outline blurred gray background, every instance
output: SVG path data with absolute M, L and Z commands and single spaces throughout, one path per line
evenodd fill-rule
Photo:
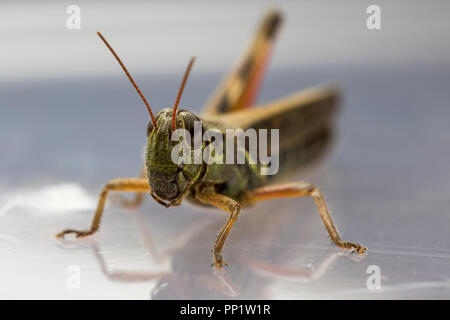
M 50 2 L 4 1 L 0 4 L 0 37 L 2 41 L 0 83 L 0 298 L 102 298 L 125 299 L 173 298 L 366 299 L 450 298 L 450 214 L 450 108 L 450 25 L 448 1 L 283 1 L 275 3 L 286 16 L 258 101 L 266 102 L 320 83 L 336 83 L 344 93 L 336 140 L 326 159 L 296 178 L 308 180 L 321 187 L 344 238 L 364 243 L 370 250 L 362 260 L 332 248 L 311 199 L 284 199 L 269 201 L 244 211 L 222 254 L 231 267 L 217 275 L 210 267 L 210 246 L 227 215 L 187 204 L 167 210 L 150 199 L 135 213 L 113 205 L 106 208 L 101 231 L 90 240 L 57 242 L 54 235 L 65 227 L 88 228 L 100 189 L 108 179 L 138 175 L 149 113 L 117 64 L 94 32 L 101 31 L 123 60 L 155 110 L 172 105 L 187 62 L 192 55 L 198 56 L 180 105 L 198 113 L 218 83 L 246 47 L 260 18 L 275 2 L 147 1 L 112 3 L 105 1 Z M 381 30 L 366 29 L 367 7 L 373 3 L 381 7 Z M 81 30 L 66 29 L 67 7 L 73 3 L 81 8 Z M 381 289 L 368 289 L 368 266 L 378 266 L 381 274 Z M 80 277 L 73 286 L 73 275 Z

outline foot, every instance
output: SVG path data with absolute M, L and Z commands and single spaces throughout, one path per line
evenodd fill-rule
M 78 239 L 80 237 L 85 237 L 93 234 L 96 231 L 88 230 L 84 231 L 80 231 L 72 229 L 66 229 L 56 235 L 57 238 L 64 238 L 65 235 L 68 234 L 74 233 Z
M 228 266 L 228 265 L 223 259 L 221 255 L 215 255 L 214 258 L 214 262 L 213 260 L 212 266 L 217 269 L 221 269 L 224 266 Z
M 352 252 L 356 252 L 355 251 L 360 255 L 363 255 L 366 251 L 368 249 L 360 244 L 347 241 L 341 241 L 336 243 L 337 246 L 345 249 L 352 250 Z

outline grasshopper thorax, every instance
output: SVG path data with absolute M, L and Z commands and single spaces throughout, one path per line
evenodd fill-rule
M 161 204 L 168 207 L 180 204 L 183 196 L 188 192 L 190 188 L 202 175 L 204 164 L 186 163 L 177 164 L 172 158 L 172 150 L 180 141 L 172 141 L 172 135 L 173 131 L 172 122 L 172 108 L 164 108 L 156 114 L 156 128 L 150 120 L 147 130 L 148 141 L 146 152 L 146 162 L 147 174 L 151 190 L 150 194 Z M 183 109 L 176 110 L 176 129 L 184 129 L 189 132 L 191 137 L 194 137 L 194 123 L 201 120 L 196 115 Z

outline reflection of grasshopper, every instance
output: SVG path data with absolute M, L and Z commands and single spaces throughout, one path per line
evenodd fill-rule
M 112 180 L 106 184 L 101 193 L 97 209 L 90 229 L 83 231 L 67 229 L 57 235 L 61 237 L 68 233 L 75 233 L 77 237 L 90 235 L 98 230 L 108 192 L 113 191 L 138 192 L 134 204 L 139 204 L 142 199 L 142 193 L 147 192 L 159 203 L 167 207 L 179 205 L 185 196 L 196 203 L 214 206 L 230 213 L 229 219 L 219 233 L 213 248 L 213 265 L 219 268 L 225 265 L 221 251 L 233 225 L 237 220 L 241 207 L 259 201 L 272 198 L 307 196 L 312 196 L 331 239 L 338 247 L 354 250 L 363 255 L 366 248 L 360 244 L 346 241 L 342 239 L 332 221 L 323 196 L 317 187 L 307 182 L 283 183 L 274 184 L 284 174 L 290 174 L 294 168 L 298 168 L 315 159 L 323 149 L 329 137 L 331 119 L 336 107 L 338 96 L 337 92 L 330 88 L 315 88 L 289 97 L 259 108 L 250 108 L 257 93 L 272 46 L 274 38 L 282 19 L 278 11 L 270 11 L 265 17 L 247 54 L 218 90 L 199 118 L 191 112 L 177 108 L 188 75 L 193 63 L 192 59 L 186 72 L 173 109 L 166 108 L 153 115 L 149 105 L 120 60 L 103 37 L 99 35 L 117 59 L 147 106 L 151 117 L 147 132 L 148 140 L 144 175 L 140 178 L 124 178 Z M 264 176 L 260 174 L 259 165 L 243 164 L 186 164 L 180 167 L 171 160 L 171 151 L 178 142 L 172 142 L 170 136 L 172 131 L 177 128 L 187 129 L 193 136 L 194 121 L 202 121 L 202 130 L 213 128 L 220 130 L 224 133 L 226 128 L 280 129 L 280 143 L 279 147 L 280 163 L 280 173 L 274 176 Z M 202 146 L 203 150 L 212 141 L 205 141 Z
M 277 204 L 271 204 L 263 208 L 255 208 L 251 211 L 258 214 L 248 214 L 240 217 L 239 228 L 233 232 L 228 260 L 233 261 L 233 268 L 221 269 L 213 273 L 203 261 L 208 258 L 209 239 L 214 236 L 221 223 L 218 219 L 199 217 L 172 237 L 168 245 L 165 241 L 162 246 L 151 234 L 142 211 L 133 211 L 132 215 L 138 227 L 142 242 L 147 251 L 152 262 L 159 262 L 156 267 L 148 271 L 141 271 L 115 268 L 108 263 L 110 254 L 103 254 L 96 242 L 92 243 L 93 252 L 104 275 L 111 281 L 128 283 L 151 282 L 154 286 L 151 292 L 151 299 L 274 299 L 271 287 L 278 285 L 280 281 L 301 292 L 309 288 L 306 284 L 318 281 L 342 255 L 359 262 L 359 257 L 335 248 L 329 249 L 325 255 L 322 250 L 306 245 L 299 246 L 293 258 L 289 247 L 279 246 L 285 239 L 286 234 L 282 231 L 287 229 L 287 239 L 296 239 L 308 229 L 307 224 L 298 228 L 292 225 L 292 219 L 299 220 L 290 209 L 275 215 L 271 214 Z M 311 262 L 307 268 L 289 264 L 291 260 Z M 258 247 L 244 255 L 245 248 L 239 247 L 239 243 L 247 243 L 246 248 Z M 314 255 L 322 258 L 311 260 L 311 251 Z

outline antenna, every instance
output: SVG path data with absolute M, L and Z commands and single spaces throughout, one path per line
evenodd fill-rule
M 147 107 L 148 110 L 150 114 L 151 120 L 155 128 L 157 127 L 156 119 L 155 118 L 150 107 L 150 106 L 142 93 L 136 84 L 124 65 L 121 60 L 112 48 L 107 41 L 102 35 L 99 31 L 97 34 L 109 49 L 116 59 L 124 71 L 130 81 L 135 88 Z
M 176 114 L 179 102 L 182 94 L 188 77 L 194 62 L 195 62 L 196 57 L 192 57 L 185 72 L 179 91 L 173 108 L 172 119 L 172 130 L 176 130 Z

